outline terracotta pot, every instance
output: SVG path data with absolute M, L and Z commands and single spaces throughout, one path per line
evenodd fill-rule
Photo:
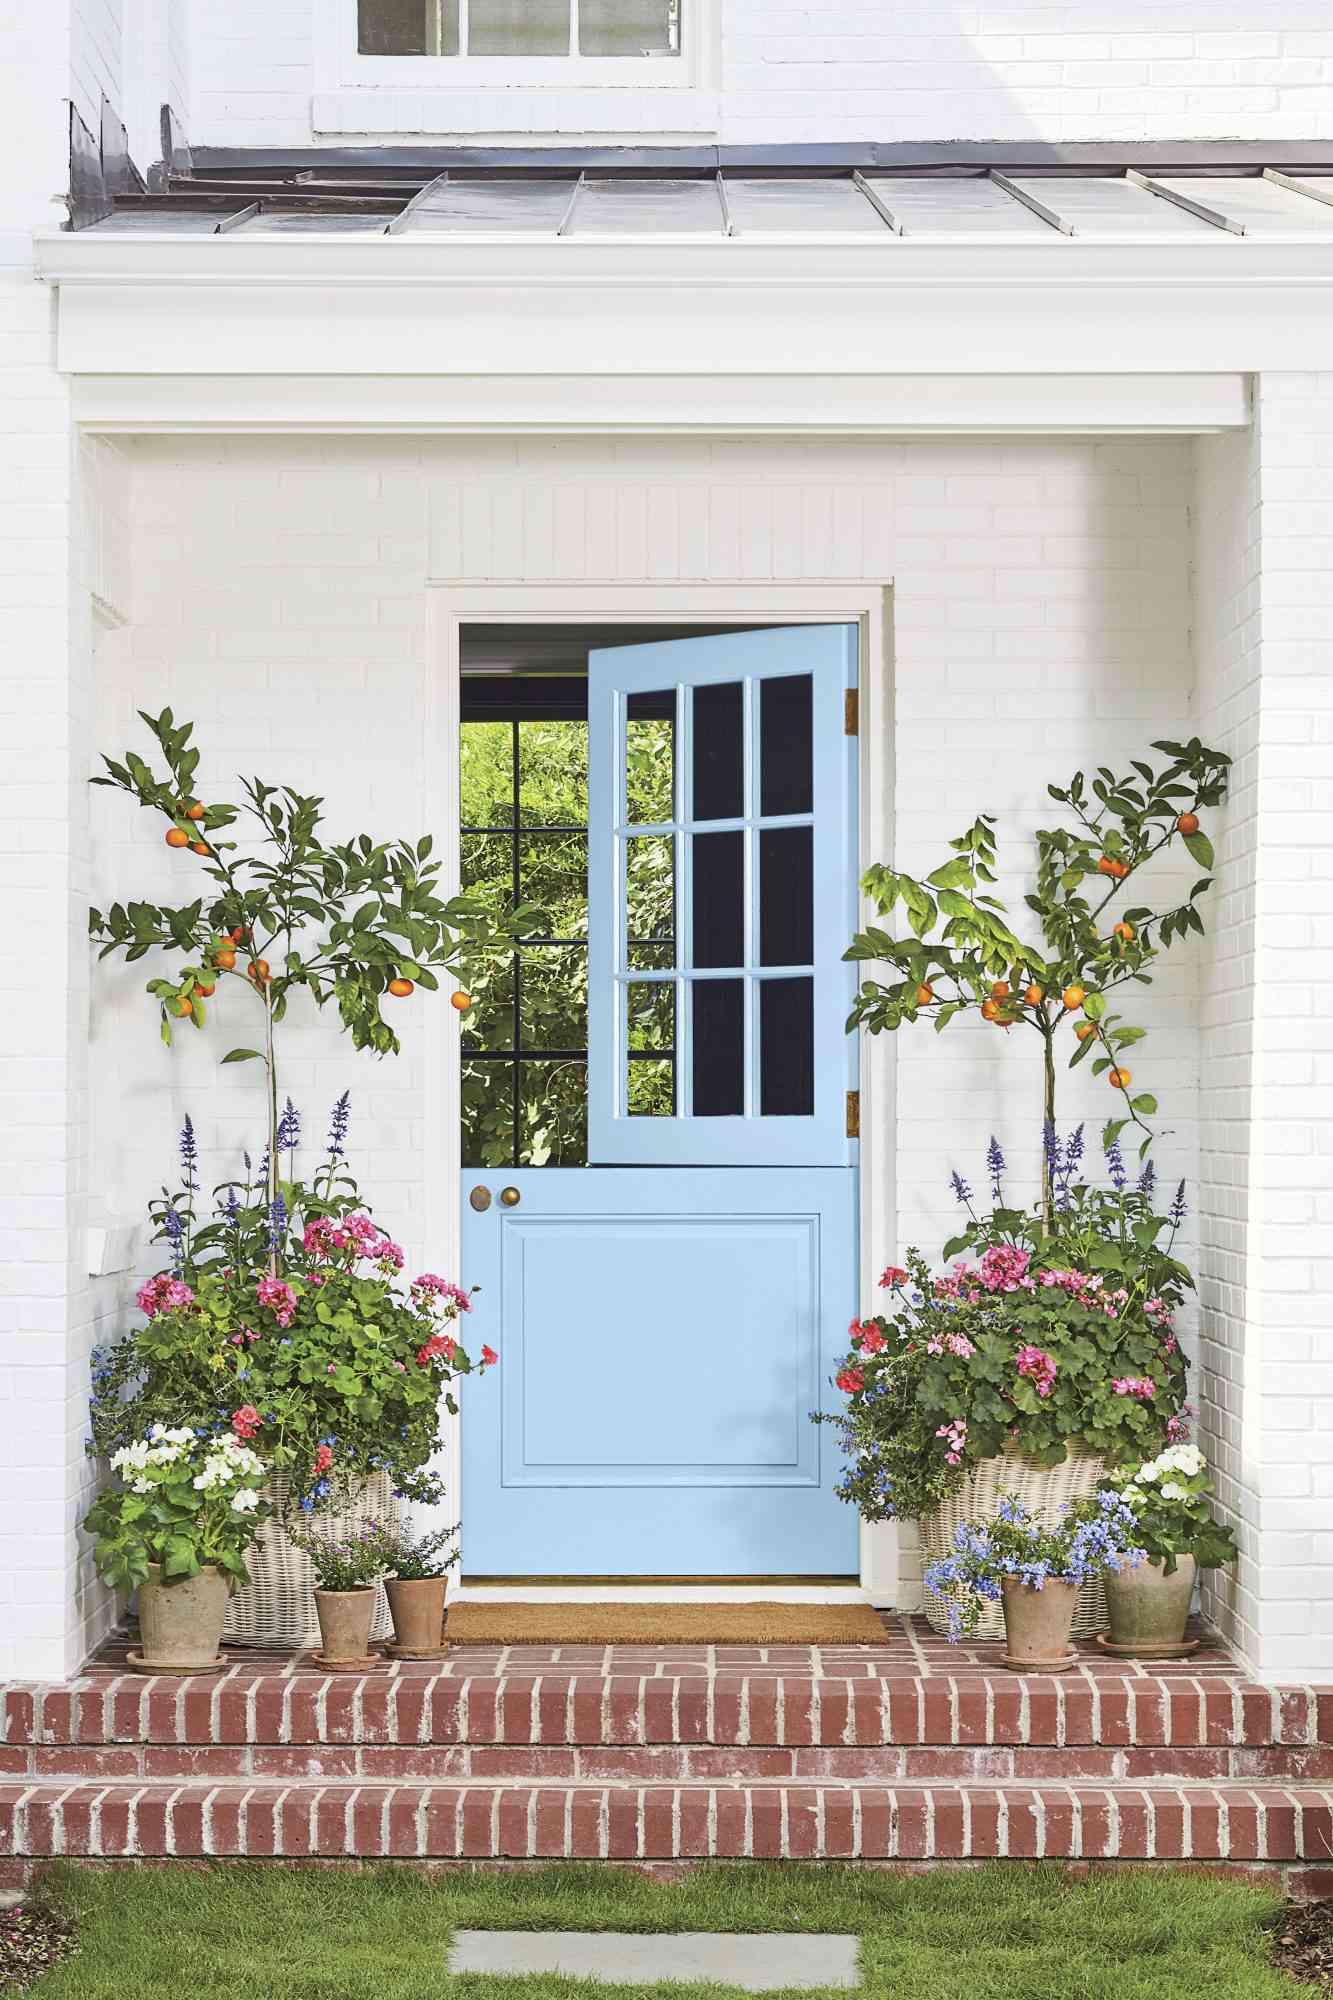
M 442 1576 L 416 1579 L 386 1578 L 385 1588 L 394 1625 L 393 1650 L 408 1656 L 425 1657 L 444 1653 L 443 1628 L 447 1579 Z
M 377 1589 L 374 1585 L 361 1589 L 339 1592 L 314 1589 L 314 1596 L 322 1639 L 322 1658 L 324 1662 L 359 1661 L 369 1657 L 371 1627 L 377 1601 Z
M 1043 1467 L 1012 1447 L 1003 1454 L 979 1462 L 959 1491 L 946 1497 L 920 1524 L 924 1560 L 933 1561 L 950 1554 L 956 1529 L 967 1520 L 993 1517 L 1004 1494 L 1014 1493 L 1028 1509 L 1052 1527 L 1060 1521 L 1065 1506 L 1096 1491 L 1105 1469 L 1104 1459 L 1073 1448 L 1061 1464 Z M 1080 1589 L 1072 1630 L 1078 1636 L 1090 1636 L 1106 1627 L 1108 1617 L 1100 1575 Z M 1005 1631 L 1001 1605 L 983 1601 L 975 1637 L 998 1641 Z M 943 1634 L 948 1628 L 946 1603 L 929 1592 L 925 1594 L 925 1613 L 932 1629 Z
M 1003 1664 L 1016 1671 L 1064 1672 L 1076 1662 L 1069 1642 L 1078 1591 L 1078 1586 L 1050 1578 L 1040 1590 L 1013 1577 L 1002 1581 L 1003 1609 L 1007 1646 Z
M 1183 1645 L 1195 1578 L 1195 1559 L 1189 1554 L 1178 1556 L 1176 1570 L 1167 1576 L 1160 1561 L 1105 1575 L 1111 1642 L 1117 1647 L 1132 1647 L 1135 1656 L 1152 1657 L 1175 1652 Z
M 163 1581 L 159 1564 L 149 1564 L 149 1577 L 138 1589 L 138 1612 L 142 1644 L 141 1665 L 172 1673 L 217 1666 L 229 1590 L 228 1578 L 215 1566 L 206 1566 L 195 1576 L 168 1583 Z

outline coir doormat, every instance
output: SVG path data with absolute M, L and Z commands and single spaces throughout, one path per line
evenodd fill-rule
M 556 1603 L 516 1601 L 463 1601 L 449 1607 L 445 1638 L 454 1643 L 573 1645 L 653 1644 L 834 1645 L 886 1643 L 886 1631 L 878 1612 L 866 1605 L 768 1602 L 660 1603 L 614 1601 L 603 1603 Z

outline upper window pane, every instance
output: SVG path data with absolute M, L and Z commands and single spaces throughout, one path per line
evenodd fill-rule
M 540 57 L 570 53 L 570 0 L 469 0 L 468 54 L 480 56 Z
M 679 0 L 578 0 L 579 51 L 586 56 L 610 56 L 673 55 L 679 52 Z
M 358 49 L 361 54 L 379 56 L 441 55 L 456 56 L 460 51 L 458 0 L 358 0 Z

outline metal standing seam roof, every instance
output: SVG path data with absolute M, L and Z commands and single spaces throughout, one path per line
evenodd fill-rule
M 1162 168 L 1013 164 L 913 168 L 672 162 L 651 166 L 505 165 L 492 154 L 438 171 L 347 161 L 298 168 L 232 158 L 226 166 L 162 172 L 159 192 L 119 191 L 108 196 L 110 212 L 74 225 L 97 237 L 243 236 L 590 239 L 796 239 L 892 245 L 896 240 L 1186 242 L 1232 238 L 1333 241 L 1333 150 L 1326 165 Z

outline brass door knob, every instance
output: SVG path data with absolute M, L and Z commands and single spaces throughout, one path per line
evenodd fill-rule
M 475 1212 L 484 1212 L 489 1208 L 492 1196 L 489 1189 L 481 1185 L 477 1185 L 472 1188 L 468 1197 L 470 1205 Z
M 499 1202 L 507 1208 L 512 1208 L 518 1205 L 521 1199 L 521 1193 L 519 1189 L 511 1185 L 503 1188 L 499 1194 Z

